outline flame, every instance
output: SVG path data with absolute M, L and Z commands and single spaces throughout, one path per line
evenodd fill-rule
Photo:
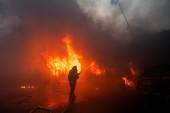
M 132 68 L 132 63 L 129 63 L 130 67 L 131 65 L 130 69 L 132 73 L 132 75 L 138 75 L 138 71 L 134 71 L 133 66 Z
M 34 86 L 27 86 L 29 87 L 26 86 L 22 86 L 20 87 L 25 89 L 26 88 L 34 88 Z
M 93 74 L 100 75 L 104 74 L 106 70 L 105 69 L 101 69 L 95 62 L 94 60 L 93 62 L 91 62 L 90 66 L 90 70 Z
M 129 81 L 126 77 L 121 78 L 125 81 L 125 85 L 126 85 L 134 87 L 134 85 L 133 81 Z
M 125 81 L 125 85 L 126 85 L 134 87 L 135 86 L 133 81 L 128 80 L 126 77 L 121 78 Z M 138 75 L 139 74 L 138 71 L 134 71 L 133 67 L 132 66 L 132 62 L 128 64 L 131 66 L 130 68 L 132 75 L 129 75 L 130 78 L 133 74 L 133 78 L 134 78 L 134 75 Z M 133 79 L 133 80 L 134 80 L 135 79 Z
M 47 47 L 47 51 L 46 55 L 44 52 L 43 55 L 47 63 L 47 65 L 51 71 L 53 75 L 58 75 L 60 73 L 64 73 L 69 71 L 73 66 L 77 66 L 77 69 L 79 73 L 81 70 L 81 62 L 80 64 L 79 59 L 83 58 L 81 57 L 83 56 L 79 55 L 76 54 L 71 46 L 71 40 L 69 39 L 69 35 L 66 35 L 68 36 L 64 38 L 63 41 L 65 43 L 66 43 L 67 50 L 68 52 L 68 56 L 64 58 L 60 58 L 57 56 L 54 57 L 56 58 L 52 58 L 49 54 L 48 56 L 48 49 Z
M 25 86 L 21 86 L 21 88 L 27 88 Z

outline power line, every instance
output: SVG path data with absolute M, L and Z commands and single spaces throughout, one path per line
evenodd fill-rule
M 129 23 L 121 7 L 119 0 L 111 0 L 111 4 L 115 5 L 114 4 L 116 5 L 119 4 L 120 9 L 125 19 L 131 34 L 133 39 L 134 39 L 134 35 L 132 31 Z

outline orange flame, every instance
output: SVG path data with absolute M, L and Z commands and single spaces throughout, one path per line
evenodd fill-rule
M 27 88 L 25 86 L 21 86 L 21 88 Z
M 130 67 L 131 65 L 130 69 L 132 73 L 132 75 L 138 75 L 138 71 L 134 71 L 133 66 L 132 68 L 132 63 L 129 63 Z
M 64 73 L 69 71 L 73 66 L 77 66 L 77 69 L 79 73 L 81 70 L 81 62 L 80 64 L 79 59 L 83 58 L 82 57 L 81 55 L 77 55 L 74 51 L 72 47 L 70 46 L 71 44 L 71 40 L 69 39 L 69 35 L 66 35 L 68 36 L 64 38 L 63 41 L 63 42 L 67 44 L 66 45 L 68 53 L 68 54 L 67 58 L 60 58 L 56 56 L 57 57 L 53 58 L 52 57 L 48 55 L 48 52 L 45 54 L 44 52 L 43 55 L 47 63 L 47 65 L 51 71 L 53 75 L 58 75 L 60 73 Z M 48 48 L 47 50 L 48 51 Z
M 125 85 L 131 86 L 134 87 L 135 86 L 133 81 L 128 80 L 126 77 L 121 78 L 125 81 Z M 138 71 L 134 71 L 133 67 L 132 66 L 132 62 L 128 64 L 131 66 L 130 68 L 132 75 L 137 75 L 138 75 Z M 131 75 L 130 74 L 130 76 L 131 76 Z M 133 76 L 133 77 L 134 77 L 135 76 Z
M 25 89 L 26 88 L 34 88 L 34 86 L 21 86 L 21 88 Z
M 126 77 L 121 78 L 125 81 L 125 85 L 126 85 L 134 87 L 134 85 L 133 81 L 129 81 Z
M 104 74 L 105 73 L 105 69 L 101 69 L 95 62 L 94 60 L 93 62 L 91 62 L 90 66 L 90 70 L 93 74 L 100 75 Z

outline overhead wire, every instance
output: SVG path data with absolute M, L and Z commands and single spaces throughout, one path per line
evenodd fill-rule
M 117 0 L 117 2 L 119 5 L 119 7 L 125 19 L 129 29 L 133 39 L 135 39 L 134 35 L 131 28 L 129 23 L 126 17 L 120 4 L 119 0 Z M 116 3 L 116 5 L 117 5 L 117 4 Z

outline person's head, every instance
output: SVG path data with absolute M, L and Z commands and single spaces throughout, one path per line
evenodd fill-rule
M 74 71 L 78 71 L 77 68 L 77 66 L 73 66 L 72 70 Z

